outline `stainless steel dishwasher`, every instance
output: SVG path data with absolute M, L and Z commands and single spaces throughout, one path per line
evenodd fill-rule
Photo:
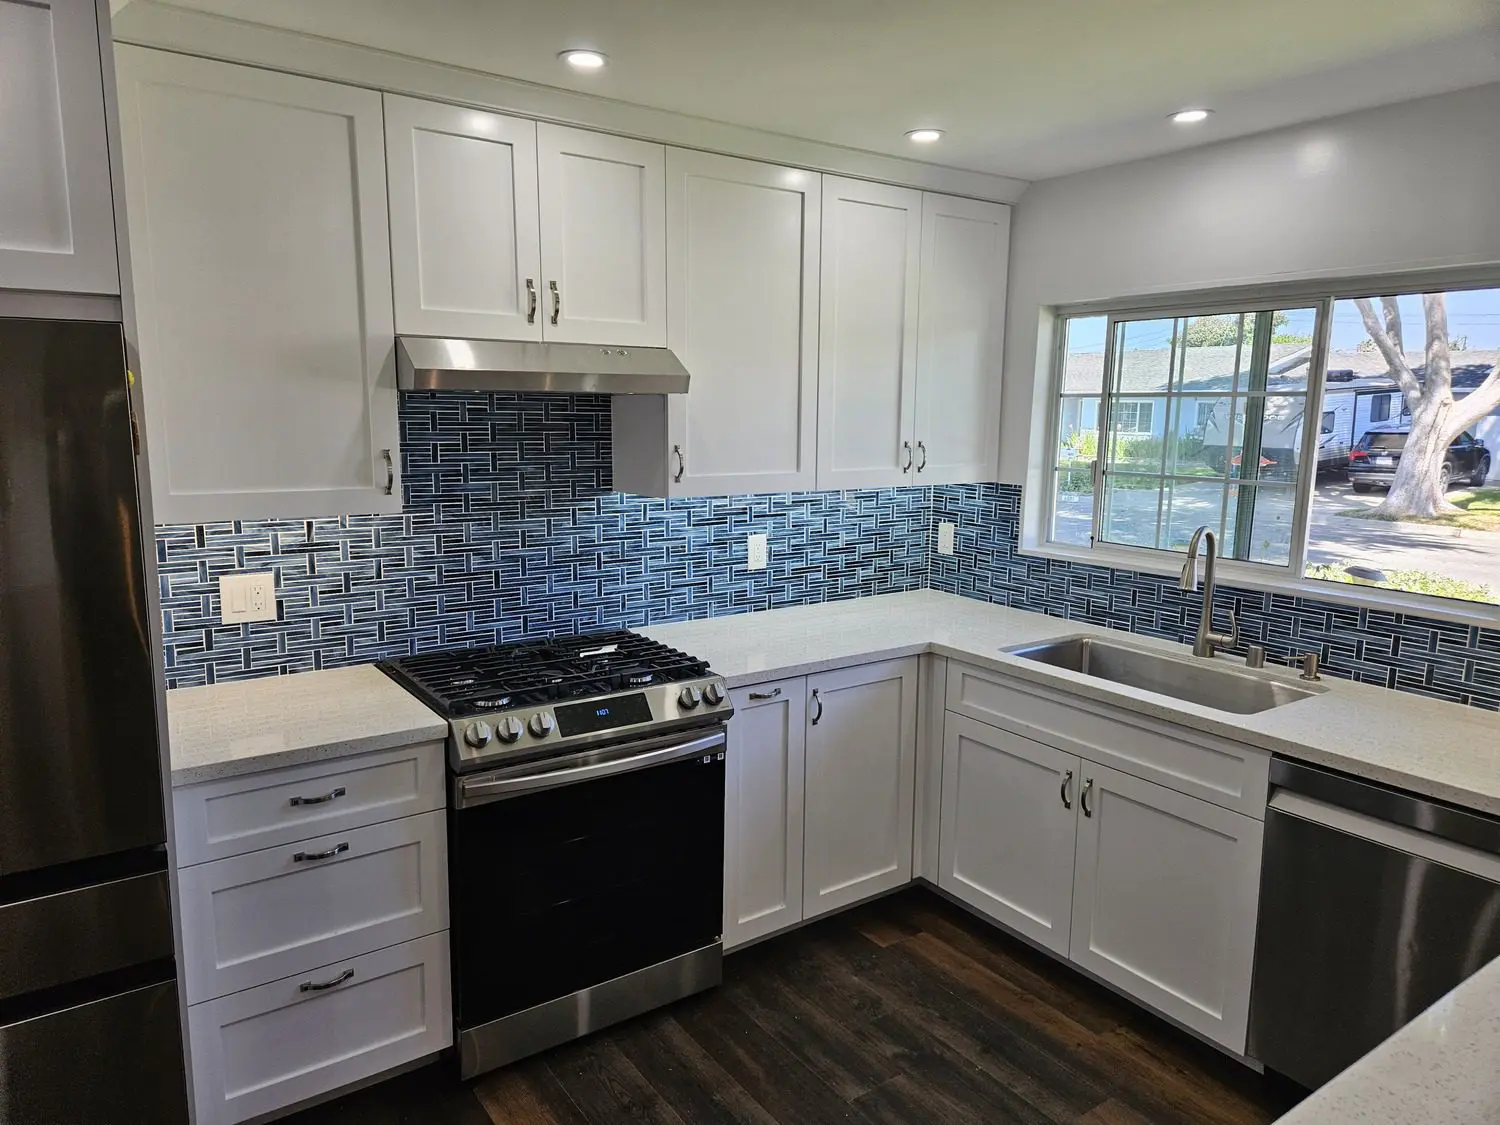
M 1265 839 L 1248 1054 L 1311 1089 L 1329 1080 L 1500 953 L 1500 821 L 1311 766 L 1274 758 Z

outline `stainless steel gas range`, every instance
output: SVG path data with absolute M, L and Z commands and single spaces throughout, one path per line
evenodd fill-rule
M 720 983 L 722 951 L 725 724 L 733 712 L 723 683 L 702 661 L 624 630 L 401 658 L 380 667 L 448 719 L 450 887 L 457 1042 L 462 1077 L 474 1075 Z

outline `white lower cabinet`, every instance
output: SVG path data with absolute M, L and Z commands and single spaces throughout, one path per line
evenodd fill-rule
M 1241 1054 L 1245 1050 L 1263 835 L 1262 822 L 1124 773 L 1084 761 L 1080 795 L 1070 957 L 1075 963 L 1189 1027 Z
M 727 949 L 782 929 L 803 919 L 803 846 L 806 680 L 796 678 L 731 691 L 735 714 L 728 733 L 725 813 L 724 944 Z
M 945 724 L 939 886 L 989 916 L 1065 957 L 1068 953 L 1074 883 L 1075 813 L 1080 767 L 1078 757 L 959 715 L 949 715 Z
M 189 1030 L 197 1125 L 227 1125 L 274 1111 L 438 1051 L 452 1042 L 448 935 L 439 933 L 326 966 L 315 973 L 299 974 L 189 1008 Z
M 808 678 L 804 851 L 804 918 L 810 918 L 903 885 L 911 880 L 916 743 L 917 659 L 913 657 L 834 671 Z

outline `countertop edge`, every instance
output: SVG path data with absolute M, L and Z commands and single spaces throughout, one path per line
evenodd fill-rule
M 173 768 L 171 772 L 171 789 L 176 790 L 207 782 L 273 771 L 280 769 L 355 756 L 442 740 L 447 736 L 447 725 L 435 719 L 431 725 L 391 730 L 379 734 L 336 742 L 315 744 L 215 762 Z

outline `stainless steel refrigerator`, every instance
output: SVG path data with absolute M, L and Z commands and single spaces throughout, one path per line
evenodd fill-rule
M 175 973 L 142 536 L 122 330 L 118 323 L 0 318 L 0 1121 L 8 1125 L 171 1123 L 188 1119 Z

